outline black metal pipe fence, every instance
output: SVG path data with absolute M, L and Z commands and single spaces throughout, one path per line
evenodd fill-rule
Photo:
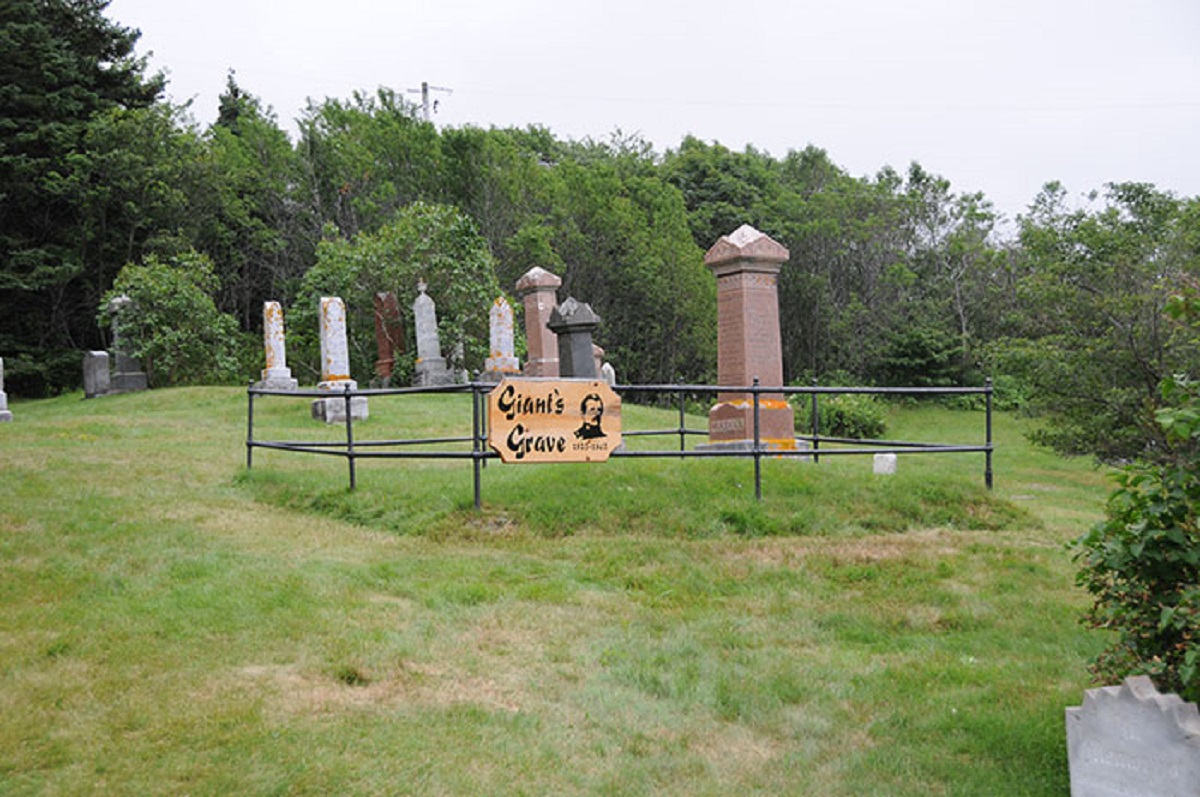
M 840 387 L 806 386 L 762 387 L 757 379 L 749 386 L 724 386 L 689 384 L 615 385 L 612 389 L 620 395 L 677 395 L 678 426 L 674 428 L 622 431 L 622 437 L 678 437 L 678 449 L 631 450 L 624 446 L 611 453 L 611 458 L 710 458 L 733 457 L 754 459 L 755 498 L 762 500 L 762 458 L 797 457 L 819 463 L 821 457 L 888 453 L 897 454 L 984 453 L 984 483 L 990 491 L 993 487 L 993 388 L 990 378 L 983 387 Z M 482 470 L 499 455 L 488 448 L 486 404 L 495 383 L 477 381 L 453 386 L 371 389 L 344 389 L 341 393 L 315 390 L 276 390 L 248 387 L 246 466 L 251 470 L 255 448 L 344 457 L 347 461 L 350 490 L 357 489 L 356 466 L 359 459 L 469 459 L 473 462 L 474 507 L 482 507 Z M 920 396 L 983 395 L 985 408 L 984 444 L 955 444 L 837 437 L 820 434 L 819 396 L 846 394 Z M 435 394 L 458 394 L 470 392 L 472 399 L 472 433 L 468 436 L 365 440 L 355 440 L 352 400 L 359 397 L 407 396 Z M 343 399 L 345 439 L 333 441 L 302 441 L 260 440 L 255 438 L 255 398 L 272 396 L 331 400 Z M 708 437 L 708 430 L 687 427 L 687 397 L 719 393 L 749 394 L 753 405 L 753 438 L 749 447 L 729 448 L 713 447 L 687 448 L 687 437 Z M 761 439 L 760 408 L 763 394 L 810 395 L 811 433 L 795 436 L 809 447 L 784 448 L 768 447 Z M 398 450 L 418 446 L 445 446 L 470 444 L 469 450 Z M 822 443 L 838 446 L 822 448 Z

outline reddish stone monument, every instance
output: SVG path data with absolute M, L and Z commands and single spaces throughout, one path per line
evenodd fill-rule
M 557 305 L 556 289 L 563 283 L 559 277 L 539 267 L 535 267 L 520 278 L 515 287 L 517 294 L 524 302 L 527 345 L 527 355 L 524 375 L 532 377 L 559 377 L 559 353 L 557 336 L 548 326 L 551 314 Z
M 374 299 L 374 315 L 378 357 L 374 365 L 376 377 L 381 386 L 390 387 L 396 355 L 405 353 L 405 330 L 398 300 L 394 292 L 376 292 Z
M 756 377 L 763 386 L 782 386 L 783 378 L 777 283 L 781 265 L 790 257 L 787 249 L 750 225 L 743 225 L 730 235 L 721 237 L 705 255 L 705 262 L 717 279 L 718 311 L 718 384 L 722 386 L 750 386 Z M 752 444 L 754 439 L 754 406 L 752 394 L 741 392 L 721 392 L 709 415 L 709 438 L 711 443 L 724 444 L 733 443 Z M 764 446 L 775 449 L 795 449 L 794 417 L 792 408 L 781 393 L 759 394 L 759 439 Z

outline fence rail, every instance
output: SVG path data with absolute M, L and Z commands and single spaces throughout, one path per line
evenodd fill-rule
M 803 386 L 763 387 L 757 381 L 747 386 L 684 384 L 618 385 L 612 387 L 619 395 L 675 395 L 679 422 L 675 428 L 622 431 L 622 437 L 678 437 L 678 448 L 651 450 L 629 450 L 623 446 L 609 455 L 613 458 L 714 458 L 731 457 L 753 459 L 756 500 L 762 497 L 761 461 L 765 457 L 799 457 L 818 463 L 822 457 L 890 453 L 895 454 L 984 453 L 984 483 L 990 491 L 993 487 L 993 388 L 990 378 L 983 387 L 863 387 Z M 251 470 L 255 448 L 346 458 L 350 490 L 357 489 L 357 460 L 388 459 L 472 460 L 475 509 L 482 507 L 482 472 L 488 460 L 499 458 L 487 445 L 487 400 L 496 383 L 478 381 L 454 386 L 343 390 L 339 392 L 312 390 L 276 390 L 248 387 L 246 466 Z M 985 402 L 984 444 L 959 444 L 850 438 L 820 435 L 819 397 L 846 394 L 901 395 L 984 395 Z M 353 398 L 464 393 L 472 395 L 472 435 L 464 436 L 369 440 L 356 440 L 352 406 Z M 341 399 L 345 401 L 344 440 L 334 441 L 259 440 L 255 438 L 255 400 L 262 397 Z M 687 449 L 687 437 L 708 436 L 708 431 L 687 427 L 687 397 L 722 393 L 749 394 L 753 408 L 753 438 L 748 448 Z M 761 439 L 759 411 L 762 395 L 809 395 L 811 434 L 797 434 L 795 438 L 808 444 L 809 448 L 783 449 L 765 447 Z M 446 446 L 470 444 L 470 450 L 396 450 L 416 446 Z M 822 443 L 840 446 L 822 448 Z

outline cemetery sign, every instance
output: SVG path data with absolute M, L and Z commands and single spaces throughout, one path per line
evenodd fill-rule
M 511 379 L 505 378 L 489 395 L 488 420 L 488 442 L 504 463 L 555 462 L 604 462 L 621 443 L 621 399 L 603 380 L 585 379 Z

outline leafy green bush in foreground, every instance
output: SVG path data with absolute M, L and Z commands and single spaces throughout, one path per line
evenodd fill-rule
M 1149 674 L 1161 689 L 1177 692 L 1186 700 L 1200 700 L 1200 529 L 1197 524 L 1200 507 L 1200 383 L 1179 376 L 1165 381 L 1161 389 L 1168 407 L 1155 413 L 1172 449 L 1157 462 L 1141 461 L 1127 467 L 1118 478 L 1119 485 L 1108 501 L 1106 518 L 1077 541 L 1075 559 L 1082 564 L 1076 581 L 1094 596 L 1094 603 L 1083 619 L 1092 628 L 1115 631 L 1118 637 L 1095 660 L 1091 669 L 1100 680 L 1116 682 L 1131 674 Z M 1200 297 L 1177 298 L 1171 305 L 1172 315 L 1190 318 L 1194 327 L 1200 323 Z

